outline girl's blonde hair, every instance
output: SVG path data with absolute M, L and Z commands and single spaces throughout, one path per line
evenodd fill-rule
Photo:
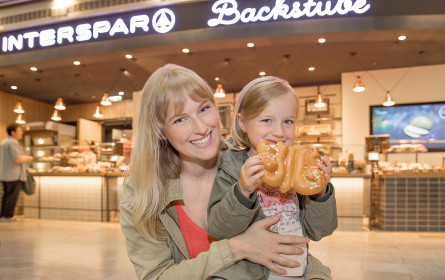
M 240 128 L 238 120 L 240 118 L 247 121 L 257 117 L 268 105 L 271 100 L 279 97 L 288 96 L 293 96 L 297 103 L 297 108 L 299 108 L 298 98 L 292 88 L 283 80 L 277 77 L 271 76 L 267 76 L 265 77 L 257 78 L 245 86 L 239 95 L 236 102 L 231 130 L 234 141 L 235 147 L 240 148 L 250 148 L 250 144 L 246 133 Z M 298 117 L 298 110 L 296 113 Z
M 134 193 L 132 204 L 133 213 L 133 222 L 137 230 L 150 240 L 156 242 L 164 238 L 166 233 L 161 231 L 158 225 L 158 216 L 165 206 L 166 183 L 169 178 L 179 178 L 180 168 L 180 162 L 177 151 L 173 148 L 164 135 L 163 128 L 166 124 L 169 111 L 174 109 L 175 115 L 182 113 L 188 96 L 196 101 L 203 100 L 209 100 L 215 105 L 212 89 L 201 77 L 191 70 L 174 64 L 167 64 L 154 72 L 147 81 L 144 87 L 140 103 L 140 109 L 136 131 L 136 136 L 131 156 L 131 162 L 128 173 L 131 177 Z

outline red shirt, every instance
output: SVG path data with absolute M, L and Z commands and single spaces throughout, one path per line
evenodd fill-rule
M 190 257 L 191 258 L 195 258 L 199 253 L 204 252 L 209 250 L 211 241 L 212 242 L 216 240 L 209 236 L 208 237 L 208 233 L 197 225 L 190 219 L 181 206 L 176 200 L 175 204 L 178 216 L 179 226 L 184 238 Z

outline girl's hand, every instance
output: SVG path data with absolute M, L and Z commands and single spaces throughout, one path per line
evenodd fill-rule
M 255 191 L 256 187 L 255 182 L 263 176 L 264 176 L 264 170 L 263 172 L 264 167 L 262 163 L 261 156 L 256 155 L 249 158 L 244 164 L 241 169 L 239 183 L 240 189 L 243 194 L 248 198 L 249 198 L 251 194 Z
M 326 185 L 324 189 L 320 192 L 314 195 L 315 197 L 319 197 L 325 194 L 326 192 L 326 188 L 327 186 L 330 181 L 330 177 L 332 170 L 332 164 L 328 156 L 325 155 L 321 157 L 321 161 L 325 164 L 317 164 L 317 167 L 323 172 L 326 179 Z
M 270 226 L 279 222 L 281 215 L 280 213 L 257 222 L 252 225 L 243 233 L 230 239 L 229 242 L 235 262 L 244 259 L 246 259 L 252 262 L 265 266 L 272 272 L 283 275 L 287 274 L 285 270 L 276 266 L 277 265 L 288 267 L 297 267 L 301 265 L 297 262 L 289 259 L 280 255 L 280 254 L 289 255 L 301 255 L 305 251 L 300 247 L 304 247 L 309 242 L 309 238 L 289 235 L 282 235 L 265 230 Z

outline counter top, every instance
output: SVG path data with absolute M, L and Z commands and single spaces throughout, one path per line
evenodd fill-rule
M 438 172 L 386 172 L 382 174 L 379 174 L 375 177 L 384 177 L 382 178 L 389 177 L 417 177 L 421 178 L 428 177 L 445 177 L 445 171 L 440 171 Z
M 96 172 L 98 173 L 92 172 L 42 172 L 32 172 L 31 174 L 34 176 L 65 176 L 82 177 L 86 177 L 90 176 L 95 177 L 93 176 L 100 177 L 119 177 L 124 176 L 124 174 L 120 172 L 110 172 L 104 173 Z
M 344 178 L 348 177 L 357 178 L 371 178 L 372 176 L 372 174 L 370 173 L 331 173 L 331 178 Z

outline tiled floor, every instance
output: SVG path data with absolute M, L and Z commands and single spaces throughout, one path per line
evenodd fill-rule
M 77 222 L 27 219 L 12 223 L 0 223 L 0 279 L 46 279 L 136 279 L 132 265 L 126 256 L 125 241 L 118 223 Z M 309 251 L 331 268 L 334 279 L 345 280 L 351 279 L 358 280 L 364 279 L 381 280 L 391 279 L 404 280 L 421 280 L 445 279 L 445 233 L 426 233 L 346 231 L 336 231 L 334 235 L 319 242 L 312 242 Z

